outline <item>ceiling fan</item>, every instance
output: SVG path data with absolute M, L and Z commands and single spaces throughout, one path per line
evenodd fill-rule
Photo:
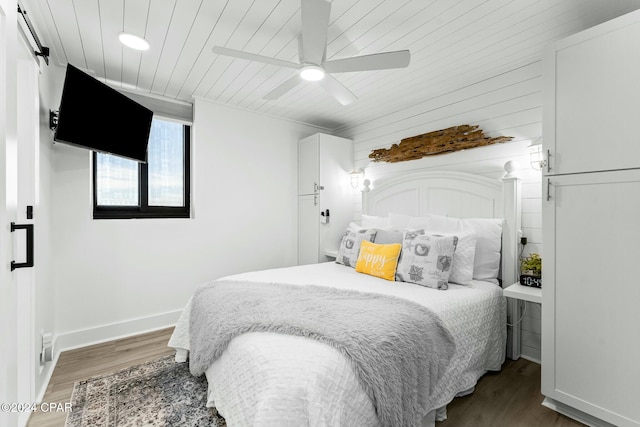
M 394 51 L 326 61 L 326 55 L 327 33 L 331 7 L 331 3 L 324 0 L 301 0 L 301 12 L 302 30 L 298 42 L 299 63 L 292 62 L 218 46 L 213 46 L 213 52 L 223 55 L 299 70 L 299 73 L 288 79 L 265 95 L 264 99 L 275 100 L 304 81 L 316 81 L 332 96 L 343 105 L 351 104 L 359 98 L 329 73 L 354 72 L 408 67 L 410 60 L 410 50 Z

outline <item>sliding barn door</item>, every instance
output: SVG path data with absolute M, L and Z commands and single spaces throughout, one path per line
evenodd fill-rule
M 39 214 L 37 197 L 38 192 L 39 148 L 40 144 L 39 131 L 39 93 L 38 88 L 39 66 L 31 51 L 19 40 L 17 67 L 17 117 L 18 121 L 17 130 L 18 139 L 17 150 L 17 195 L 16 230 L 13 234 L 14 248 L 14 262 L 24 267 L 15 269 L 12 273 L 15 277 L 16 283 L 17 329 L 17 369 L 19 402 L 32 402 L 36 401 L 35 388 L 37 372 L 40 368 L 40 357 L 41 339 L 35 328 L 35 311 L 34 307 L 36 283 L 37 265 L 35 246 L 39 247 L 39 229 L 36 223 Z M 21 413 L 20 426 L 26 421 L 28 413 Z
M 13 238 L 9 224 L 16 221 L 17 187 L 17 132 L 16 103 L 17 69 L 16 65 L 17 23 L 17 14 L 16 3 L 8 0 L 0 0 L 0 403 L 18 402 L 17 355 L 17 317 L 16 296 L 16 277 L 10 269 L 10 264 L 13 259 Z M 18 421 L 18 414 L 10 411 L 0 411 L 0 426 L 16 426 Z
M 26 425 L 29 411 L 20 411 L 17 404 L 35 402 L 35 383 L 36 371 L 40 368 L 38 340 L 35 333 L 33 303 L 34 299 L 35 273 L 33 265 L 34 243 L 37 245 L 34 220 L 31 213 L 35 211 L 38 178 L 39 120 L 38 64 L 29 48 L 18 33 L 15 1 L 0 0 L 0 165 L 0 264 L 0 403 L 7 404 L 0 412 L 0 425 L 9 427 Z

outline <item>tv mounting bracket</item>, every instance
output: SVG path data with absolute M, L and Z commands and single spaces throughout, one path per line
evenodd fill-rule
M 49 127 L 52 131 L 56 130 L 58 125 L 59 111 L 57 111 L 49 110 Z

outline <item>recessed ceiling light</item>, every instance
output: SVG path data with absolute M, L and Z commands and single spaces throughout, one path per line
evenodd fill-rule
M 123 32 L 119 34 L 119 39 L 122 44 L 136 50 L 144 51 L 149 49 L 150 45 L 145 39 L 135 35 Z
M 313 65 L 308 65 L 301 68 L 300 77 L 305 80 L 310 81 L 318 81 L 323 79 L 325 75 L 325 71 L 320 67 Z

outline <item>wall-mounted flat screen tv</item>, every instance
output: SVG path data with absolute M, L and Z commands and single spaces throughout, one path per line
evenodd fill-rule
M 100 152 L 107 153 L 143 162 L 147 161 L 147 147 L 153 113 L 148 109 L 68 63 L 65 77 L 54 140 Z

